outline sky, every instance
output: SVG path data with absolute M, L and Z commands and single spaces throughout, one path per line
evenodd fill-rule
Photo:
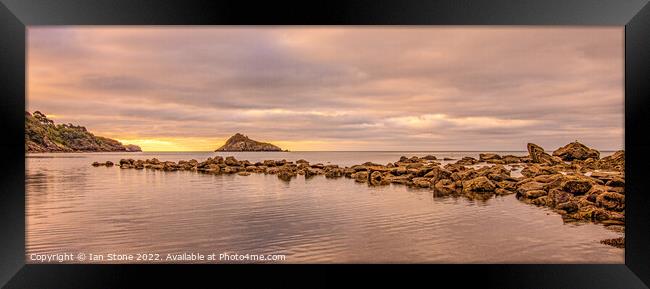
M 624 27 L 455 26 L 367 27 L 244 27 L 38 26 L 28 27 L 27 111 L 39 110 L 58 123 L 82 125 L 95 134 L 138 145 L 145 151 L 213 151 L 236 132 L 295 151 L 484 151 L 523 151 L 529 141 L 551 150 L 576 140 L 600 150 L 618 150 L 624 147 Z

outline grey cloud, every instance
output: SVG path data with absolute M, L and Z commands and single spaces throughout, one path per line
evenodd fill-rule
M 226 136 L 240 130 L 254 136 L 287 141 L 310 140 L 373 142 L 373 149 L 482 149 L 522 149 L 521 144 L 532 140 L 554 148 L 576 139 L 603 149 L 622 149 L 623 97 L 623 30 L 619 27 L 565 27 L 543 28 L 518 27 L 308 28 L 125 28 L 40 27 L 29 29 L 29 107 L 66 117 L 62 121 L 74 120 L 100 131 L 135 133 L 144 137 L 183 136 L 189 137 Z M 390 124 L 390 118 L 417 117 L 445 113 L 446 119 L 416 127 L 400 127 Z M 461 120 L 476 117 L 492 120 L 501 126 L 485 127 L 468 125 Z M 530 121 L 528 125 L 506 126 L 507 121 Z M 251 113 L 256 111 L 278 111 L 282 113 Z M 361 147 L 340 147 L 344 149 L 365 149 Z

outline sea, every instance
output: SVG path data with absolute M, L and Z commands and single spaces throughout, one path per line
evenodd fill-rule
M 307 179 L 300 175 L 289 182 L 282 181 L 274 175 L 254 174 L 248 176 L 203 174 L 194 172 L 123 169 L 117 167 L 93 167 L 90 163 L 110 161 L 117 163 L 123 158 L 144 159 L 157 158 L 162 161 L 195 160 L 201 161 L 214 156 L 229 156 L 253 162 L 270 159 L 294 161 L 302 159 L 315 163 L 349 166 L 370 161 L 382 164 L 397 161 L 400 157 L 434 155 L 444 164 L 468 156 L 478 158 L 479 152 L 149 152 L 127 153 L 41 153 L 26 155 L 26 263 L 406 263 L 624 263 L 624 250 L 601 244 L 600 240 L 625 236 L 620 230 L 594 223 L 565 223 L 560 215 L 548 209 L 520 202 L 512 195 L 496 196 L 486 200 L 471 200 L 464 197 L 439 196 L 429 189 L 410 188 L 403 185 L 369 186 L 346 178 L 328 179 L 320 175 Z M 526 155 L 526 152 L 495 152 L 502 155 Z M 177 256 L 204 256 L 202 260 Z M 51 258 L 65 254 L 73 258 Z M 602 152 L 603 157 L 614 152 Z

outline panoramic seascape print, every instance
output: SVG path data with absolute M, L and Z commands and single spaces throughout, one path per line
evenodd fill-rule
M 68 263 L 262 263 L 269 264 L 314 263 L 624 263 L 625 219 L 623 48 L 624 30 L 620 27 L 484 27 L 480 26 L 394 27 L 122 27 L 45 26 L 28 28 L 27 73 L 28 84 L 25 113 L 26 193 L 26 263 Z

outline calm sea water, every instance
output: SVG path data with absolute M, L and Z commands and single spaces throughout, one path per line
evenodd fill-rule
M 266 159 L 308 160 L 312 163 L 351 165 L 370 161 L 384 164 L 398 160 L 400 156 L 429 155 L 459 159 L 464 156 L 478 157 L 478 152 L 346 152 L 165 153 L 95 153 L 29 154 L 26 160 L 27 228 L 27 262 L 34 263 L 29 255 L 58 253 L 129 254 L 149 253 L 162 255 L 179 253 L 282 254 L 286 256 L 284 263 L 608 263 L 624 263 L 624 250 L 599 244 L 602 239 L 620 237 L 624 234 L 596 224 L 564 224 L 560 216 L 547 209 L 521 203 L 512 195 L 492 198 L 486 201 L 474 201 L 463 198 L 434 196 L 430 190 L 409 188 L 399 185 L 372 187 L 343 178 L 329 179 L 319 176 L 306 180 L 302 175 L 286 184 L 274 175 L 253 174 L 249 176 L 200 174 L 191 172 L 170 172 L 99 167 L 91 167 L 91 162 L 111 160 L 116 163 L 122 158 L 173 160 L 205 159 L 219 154 L 257 162 Z M 525 152 L 499 152 L 503 154 L 525 155 Z

